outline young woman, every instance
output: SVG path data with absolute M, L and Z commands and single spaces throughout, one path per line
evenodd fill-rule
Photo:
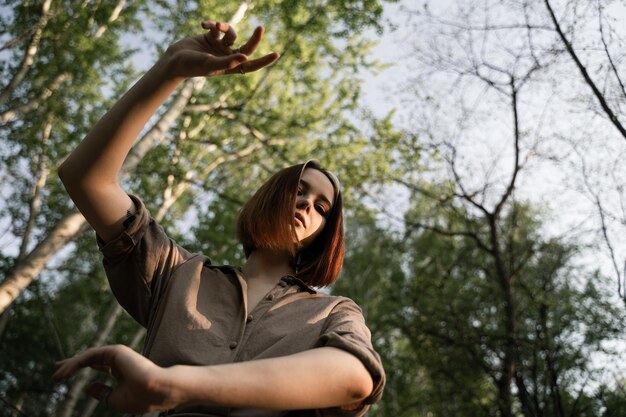
M 58 363 L 54 379 L 67 379 L 85 366 L 110 373 L 118 381 L 114 387 L 94 382 L 87 393 L 119 411 L 156 416 L 360 416 L 383 395 L 384 373 L 359 307 L 347 298 L 331 296 L 316 291 L 314 287 L 331 285 L 338 277 L 343 260 L 342 198 L 338 179 L 313 161 L 283 169 L 270 178 L 241 209 L 236 230 L 247 257 L 243 268 L 213 264 L 206 256 L 190 253 L 173 242 L 150 216 L 139 198 L 124 193 L 116 178 L 136 136 L 161 104 L 186 77 L 243 74 L 268 66 L 279 58 L 275 52 L 253 60 L 248 59 L 260 42 L 264 28 L 259 27 L 241 48 L 231 49 L 237 34 L 227 23 L 204 21 L 205 34 L 185 39 L 170 46 L 162 58 L 102 118 L 60 167 L 58 172 L 70 196 L 97 233 L 110 286 L 121 305 L 148 331 L 142 356 L 122 345 L 94 348 Z

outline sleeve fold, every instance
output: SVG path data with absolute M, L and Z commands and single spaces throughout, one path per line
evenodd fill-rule
M 122 307 L 142 326 L 147 327 L 152 306 L 158 297 L 159 289 L 163 287 L 174 268 L 192 256 L 169 238 L 161 226 L 153 219 L 141 200 L 137 196 L 129 195 L 136 208 L 136 213 L 124 223 L 126 228 L 119 236 L 106 243 L 97 237 L 98 246 L 103 255 L 103 263 L 110 286 L 115 297 Z
M 352 300 L 345 298 L 336 306 L 326 320 L 326 325 L 319 338 L 316 347 L 323 347 L 328 346 L 341 349 L 354 355 L 361 361 L 370 374 L 374 383 L 372 392 L 363 402 L 363 406 L 354 411 L 342 410 L 340 415 L 353 416 L 361 416 L 368 410 L 365 406 L 379 401 L 383 393 L 385 382 L 385 374 L 379 354 L 374 349 L 371 342 L 371 333 L 365 322 L 361 309 Z

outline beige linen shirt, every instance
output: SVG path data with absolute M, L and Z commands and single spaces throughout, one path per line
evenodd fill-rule
M 240 268 L 213 264 L 207 256 L 190 253 L 175 243 L 151 217 L 141 201 L 137 197 L 131 196 L 138 210 L 126 224 L 127 228 L 119 237 L 105 244 L 99 240 L 100 248 L 104 256 L 104 266 L 114 295 L 130 315 L 148 330 L 143 353 L 155 363 L 165 367 L 177 364 L 196 365 L 213 365 L 284 356 L 323 346 L 331 346 L 350 352 L 361 360 L 373 378 L 374 390 L 358 410 L 349 411 L 338 408 L 291 411 L 262 410 L 203 407 L 183 408 L 148 415 L 259 417 L 312 416 L 364 416 L 370 404 L 379 400 L 382 395 L 385 378 L 379 355 L 372 348 L 370 331 L 365 324 L 361 310 L 351 299 L 320 293 L 294 276 L 288 275 L 283 277 L 250 312 L 247 303 L 246 281 Z

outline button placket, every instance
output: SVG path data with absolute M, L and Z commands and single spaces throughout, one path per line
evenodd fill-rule
M 241 328 L 239 332 L 238 331 L 237 339 L 234 339 L 229 342 L 228 347 L 231 350 L 232 358 L 235 359 L 239 356 L 240 349 L 238 347 L 242 346 L 246 331 L 246 321 L 244 315 L 243 322 L 239 321 Z M 247 284 L 243 275 L 241 271 L 236 268 L 231 268 L 237 278 L 239 285 L 240 294 L 242 305 L 243 313 L 245 314 L 247 307 L 246 308 L 247 302 L 246 294 L 247 288 Z
M 262 320 L 266 312 L 270 310 L 271 306 L 276 299 L 280 298 L 280 295 L 286 293 L 286 288 L 279 284 L 272 290 L 261 300 L 253 310 L 253 311 L 246 316 L 243 327 L 243 334 L 240 341 L 239 346 L 244 346 L 250 335 Z M 241 355 L 242 349 L 237 349 L 235 354 L 234 361 L 238 361 Z

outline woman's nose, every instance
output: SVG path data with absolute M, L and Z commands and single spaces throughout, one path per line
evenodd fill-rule
M 297 201 L 296 206 L 301 209 L 307 210 L 308 211 L 312 205 L 310 199 L 303 196 L 299 196 Z

